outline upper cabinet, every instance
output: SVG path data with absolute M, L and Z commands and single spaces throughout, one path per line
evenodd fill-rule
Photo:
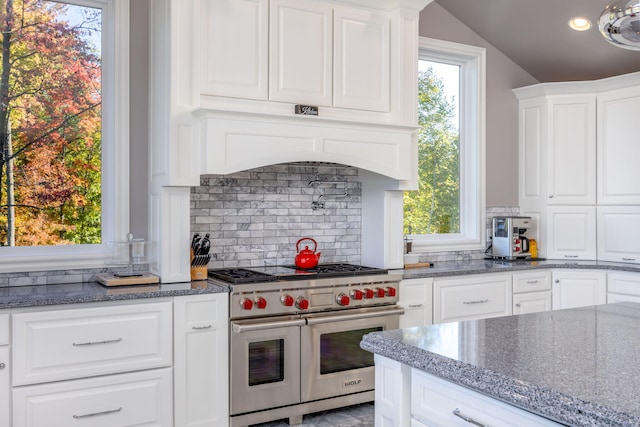
M 566 259 L 595 259 L 638 262 L 638 253 L 630 249 L 624 237 L 623 226 L 613 218 L 631 218 L 624 205 L 640 205 L 640 168 L 636 165 L 640 154 L 640 145 L 636 143 L 635 121 L 640 115 L 640 72 L 594 81 L 541 84 L 514 90 L 519 101 L 519 194 L 521 214 L 539 218 L 538 231 L 539 245 L 539 256 Z M 599 207 L 610 206 L 606 210 Z
M 598 204 L 604 205 L 629 204 L 640 204 L 640 168 L 638 164 L 640 157 L 640 146 L 637 133 L 637 121 L 640 116 L 640 86 L 636 85 L 622 90 L 607 91 L 598 95 Z

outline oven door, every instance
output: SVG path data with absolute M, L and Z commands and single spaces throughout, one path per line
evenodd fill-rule
M 301 397 L 303 402 L 372 390 L 375 384 L 374 375 L 374 359 L 373 354 L 360 348 L 360 343 L 364 334 L 372 332 L 399 328 L 399 317 L 404 311 L 401 307 L 388 307 L 368 308 L 312 315 L 307 317 L 307 325 L 301 329 L 301 377 Z
M 230 379 L 230 413 L 234 415 L 298 403 L 300 402 L 300 326 L 305 324 L 305 320 L 295 316 L 288 316 L 265 319 L 235 320 L 231 322 Z

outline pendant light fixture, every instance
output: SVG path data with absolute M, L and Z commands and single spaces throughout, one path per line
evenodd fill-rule
M 607 41 L 616 46 L 632 50 L 640 50 L 640 0 L 613 0 L 605 7 L 598 20 L 598 27 L 602 35 Z

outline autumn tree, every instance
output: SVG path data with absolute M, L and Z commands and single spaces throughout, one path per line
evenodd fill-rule
M 79 243 L 99 243 L 101 232 L 101 70 L 100 53 L 90 41 L 90 35 L 100 31 L 100 10 L 41 0 L 0 0 L 2 7 L 0 22 L 2 27 L 0 85 L 0 182 L 1 194 L 0 229 L 4 231 L 0 245 L 49 245 Z M 73 8 L 74 23 L 70 23 L 70 8 Z
M 443 81 L 430 68 L 419 74 L 418 90 L 419 114 L 419 124 L 418 151 L 419 190 L 415 191 L 407 191 L 404 195 L 404 234 L 415 234 L 456 233 L 460 231 L 460 156 L 459 133 L 452 123 L 452 119 L 455 115 L 455 104 L 445 94 Z

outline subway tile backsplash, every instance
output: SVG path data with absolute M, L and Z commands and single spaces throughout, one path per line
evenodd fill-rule
M 296 253 L 296 242 L 302 237 L 313 237 L 317 242 L 317 251 L 321 253 L 321 262 L 339 262 L 360 263 L 361 229 L 361 185 L 358 179 L 358 169 L 342 165 L 315 163 L 290 163 L 263 167 L 227 175 L 205 175 L 201 177 L 201 185 L 191 189 L 191 233 L 210 234 L 212 258 L 208 268 L 223 268 L 293 264 Z M 306 244 L 313 250 L 313 242 L 301 242 L 301 250 Z

